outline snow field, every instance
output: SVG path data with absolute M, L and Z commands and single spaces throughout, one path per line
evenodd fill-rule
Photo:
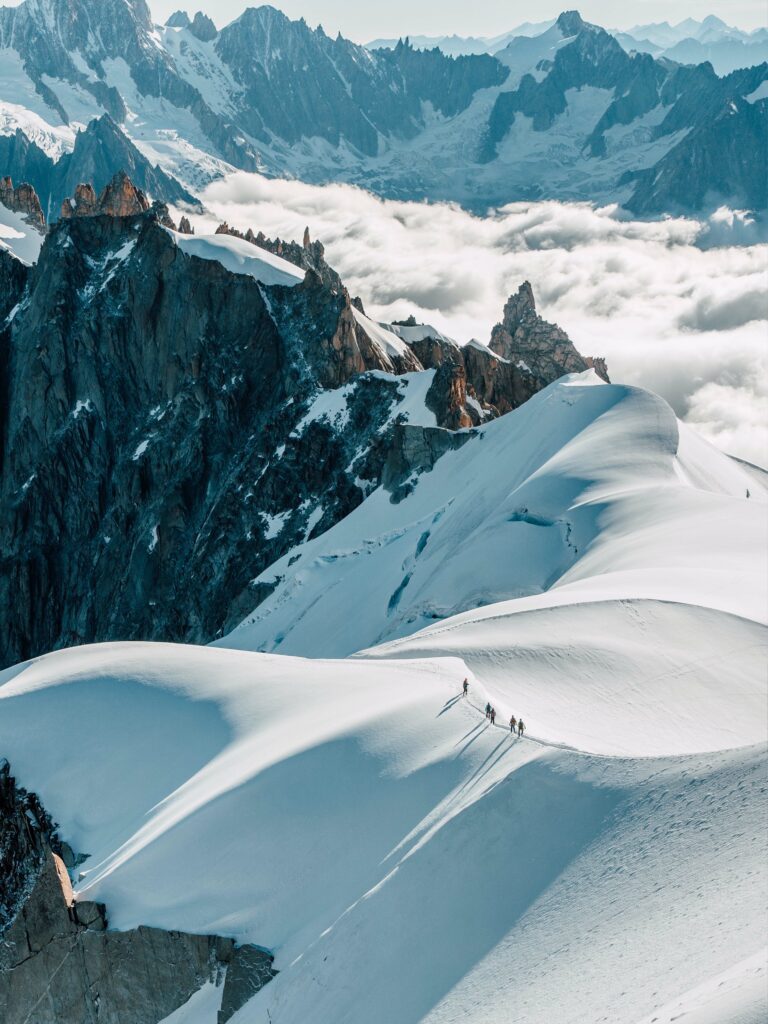
M 328 662 L 161 644 L 104 644 L 51 654 L 0 674 L 0 746 L 25 784 L 37 790 L 76 849 L 91 853 L 75 886 L 79 897 L 106 901 L 113 928 L 144 924 L 226 934 L 273 949 L 280 975 L 238 1013 L 235 1024 L 359 1021 L 384 1022 L 622 1022 L 633 1024 L 709 985 L 696 999 L 705 1006 L 720 994 L 712 979 L 735 975 L 728 998 L 739 1007 L 755 1004 L 754 970 L 739 967 L 761 951 L 766 852 L 760 793 L 765 784 L 764 752 L 758 747 L 664 758 L 595 757 L 511 737 L 504 728 L 492 728 L 473 704 L 483 705 L 487 691 L 470 673 L 470 701 L 458 696 L 465 666 L 455 659 Z M 173 1023 L 215 1024 L 216 993 L 206 988 Z
M 696 1024 L 760 1024 L 766 1018 L 764 909 L 768 900 L 768 838 L 765 827 L 766 757 L 765 601 L 766 493 L 758 477 L 681 428 L 668 406 L 650 392 L 600 383 L 591 373 L 563 379 L 440 460 L 399 504 L 380 488 L 340 524 L 270 569 L 286 579 L 242 627 L 214 647 L 119 642 L 61 651 L 0 672 L 0 750 L 24 785 L 38 792 L 75 850 L 89 854 L 75 881 L 77 897 L 105 901 L 113 928 L 147 925 L 229 935 L 273 950 L 279 975 L 233 1017 L 234 1024 L 596 1024 L 657 1024 L 682 1017 Z M 215 1024 L 220 992 L 208 985 L 165 1024 Z M 344 408 L 319 396 L 309 415 L 343 421 Z M 529 731 L 522 740 L 508 732 L 509 713 L 524 717 Z M 424 397 L 409 374 L 403 401 L 417 407 Z M 480 710 L 490 698 L 500 712 L 494 729 Z

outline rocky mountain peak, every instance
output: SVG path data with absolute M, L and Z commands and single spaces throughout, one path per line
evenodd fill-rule
M 188 28 L 191 24 L 189 16 L 185 10 L 176 10 L 166 21 L 166 26 L 174 28 Z
M 537 314 L 534 295 L 530 282 L 526 280 L 519 287 L 517 292 L 509 298 L 504 309 L 504 323 L 512 332 L 524 318 Z
M 121 217 L 133 216 L 147 211 L 150 207 L 149 201 L 143 191 L 135 186 L 124 171 L 118 171 L 108 183 L 97 198 L 92 185 L 83 183 L 77 185 L 74 197 L 64 201 L 61 212 L 62 218 L 102 215 Z
M 40 231 L 44 231 L 46 222 L 37 193 L 31 184 L 24 182 L 15 187 L 10 176 L 0 178 L 0 202 L 9 209 L 23 215 L 27 222 Z
M 489 349 L 515 365 L 528 370 L 538 378 L 550 381 L 564 374 L 578 372 L 593 367 L 604 379 L 608 379 L 605 360 L 582 356 L 566 333 L 558 325 L 547 322 L 537 313 L 532 285 L 525 280 L 505 304 L 502 322 L 494 327 Z
M 213 21 L 206 15 L 198 10 L 189 26 L 189 31 L 198 39 L 205 42 L 212 41 L 219 34 Z
M 588 26 L 577 10 L 571 10 L 560 13 L 556 23 L 564 37 L 571 37 L 577 35 Z

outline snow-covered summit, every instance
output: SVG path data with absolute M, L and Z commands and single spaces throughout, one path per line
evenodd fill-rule
M 266 285 L 279 285 L 294 287 L 304 279 L 304 272 L 293 264 L 240 238 L 224 234 L 200 235 L 188 235 L 168 230 L 178 248 L 188 254 L 201 259 L 217 261 L 228 270 L 236 274 L 245 274 Z

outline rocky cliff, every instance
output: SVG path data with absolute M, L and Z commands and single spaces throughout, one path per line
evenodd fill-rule
M 109 931 L 106 906 L 75 899 L 64 856 L 73 857 L 70 848 L 59 840 L 55 826 L 36 796 L 17 785 L 7 762 L 0 762 L 0 1019 L 7 1024 L 157 1024 L 182 1005 L 207 982 L 223 987 L 219 1024 L 225 1024 L 246 1001 L 274 976 L 271 955 L 253 945 L 237 946 L 232 939 L 142 927 L 125 932 Z
M 305 271 L 291 286 L 271 284 L 226 269 L 218 259 L 187 254 L 163 206 L 146 207 L 146 198 L 121 174 L 99 195 L 83 185 L 65 217 L 50 228 L 36 266 L 28 268 L 0 253 L 0 398 L 0 662 L 6 665 L 61 646 L 98 640 L 135 638 L 207 642 L 230 628 L 263 597 L 254 581 L 273 561 L 346 515 L 379 483 L 403 437 L 400 409 L 414 380 L 398 374 L 429 372 L 422 422 L 453 429 L 470 427 L 517 406 L 579 358 L 563 333 L 535 336 L 539 362 L 514 330 L 518 349 L 457 346 L 421 327 L 406 341 L 366 318 L 324 258 L 320 243 L 284 243 L 254 236 L 253 254 L 279 252 Z M 339 399 L 325 399 L 329 389 L 342 389 Z M 509 355 L 532 359 L 528 369 Z M 444 450 L 445 444 L 432 441 L 430 451 Z
M 45 218 L 36 192 L 31 184 L 23 182 L 17 186 L 13 186 L 13 179 L 9 176 L 0 179 L 0 202 L 9 209 L 22 215 L 29 223 L 42 232 L 45 228 Z

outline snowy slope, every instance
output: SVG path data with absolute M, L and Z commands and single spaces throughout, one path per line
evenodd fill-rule
M 259 618 L 216 647 L 110 643 L 58 652 L 0 673 L 0 748 L 23 784 L 37 791 L 75 849 L 89 855 L 75 881 L 78 897 L 105 901 L 114 928 L 143 924 L 230 935 L 271 949 L 280 974 L 233 1017 L 235 1024 L 417 1024 L 595 1024 L 647 1024 L 687 1016 L 698 1024 L 758 1024 L 766 1017 L 764 908 L 768 894 L 768 840 L 764 827 L 766 710 L 764 588 L 766 493 L 754 476 L 683 429 L 657 396 L 581 375 L 564 379 L 439 461 L 398 505 L 379 489 L 335 529 L 298 549 L 299 561 L 272 569 L 285 577 Z M 315 660 L 225 648 L 265 641 L 279 650 L 350 651 L 387 636 L 400 638 L 346 660 Z M 221 990 L 206 986 L 167 1024 L 215 1024 Z M 343 421 L 345 403 L 322 392 L 307 415 Z M 513 739 L 504 722 L 512 711 L 527 721 L 527 736 Z M 482 715 L 489 697 L 500 711 L 495 728 Z M 416 634 L 429 612 L 449 617 Z M 465 675 L 471 684 L 468 700 L 458 696 Z M 405 392 L 429 374 L 411 374 Z
M 10 210 L 0 202 L 0 248 L 11 252 L 25 263 L 32 264 L 36 262 L 43 242 L 43 235 L 29 224 L 23 215 Z
M 456 695 L 465 668 L 452 660 L 323 662 L 172 645 L 110 644 L 59 652 L 0 674 L 0 747 L 24 783 L 38 791 L 74 847 L 90 854 L 76 888 L 80 897 L 106 900 L 112 928 L 142 923 L 236 936 L 273 949 L 280 975 L 239 1012 L 235 1024 L 315 1024 L 467 1021 L 471 1024 L 637 1023 L 680 1003 L 709 1007 L 724 994 L 758 1024 L 767 861 L 760 792 L 764 782 L 764 755 L 759 748 L 636 760 L 589 756 L 511 737 L 502 727 L 491 728 L 479 710 L 486 692 L 473 677 L 469 702 Z M 215 1024 L 216 992 L 207 988 L 174 1021 Z
M 445 455 L 399 505 L 381 488 L 335 528 L 287 555 L 263 574 L 262 582 L 279 581 L 273 593 L 220 646 L 318 656 L 346 656 L 369 646 L 366 657 L 433 657 L 447 654 L 462 658 L 487 689 L 502 716 L 524 711 L 538 734 L 550 741 L 601 753 L 645 755 L 713 749 L 766 738 L 765 657 L 768 649 L 765 559 L 768 543 L 765 488 L 743 469 L 680 425 L 665 402 L 644 390 L 601 384 L 591 372 L 559 381 L 517 411 L 485 427 L 461 450 Z

